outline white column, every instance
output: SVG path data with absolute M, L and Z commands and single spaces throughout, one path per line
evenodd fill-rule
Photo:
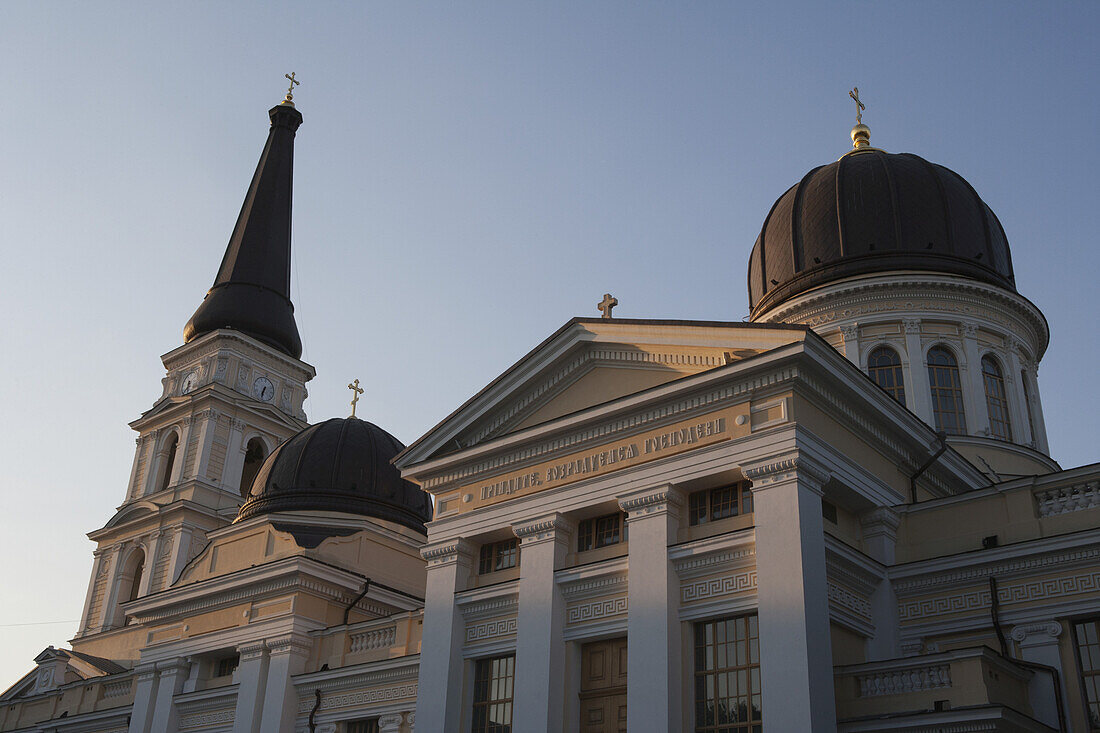
M 236 674 L 238 681 L 238 688 L 233 729 L 233 733 L 256 733 L 259 729 L 268 669 L 268 657 L 266 645 L 261 641 L 238 646 L 239 662 Z
M 986 400 L 979 347 L 977 341 L 977 326 L 965 322 L 962 326 L 963 334 L 963 346 L 966 362 L 965 370 L 962 376 L 964 401 L 967 412 L 967 433 L 973 435 L 991 435 L 987 401 Z
M 854 322 L 840 326 L 840 330 L 843 338 L 843 353 L 846 358 L 862 370 L 863 366 L 860 361 L 859 324 Z
M 1012 441 L 1019 444 L 1028 445 L 1033 441 L 1027 415 L 1026 394 L 1022 381 L 1023 377 L 1018 352 L 1019 345 L 1016 339 L 1010 336 L 1006 340 L 1006 359 L 1004 379 L 1011 423 Z
M 162 547 L 162 543 L 168 541 L 163 530 L 158 530 L 153 532 L 148 543 L 145 548 L 146 552 L 146 556 L 138 590 L 138 596 L 145 596 L 152 590 L 151 585 L 157 561 Z
M 224 490 L 237 494 L 245 460 L 245 449 L 242 442 L 245 425 L 244 421 L 234 418 L 231 422 L 229 438 L 226 450 L 226 457 L 220 484 Z
M 668 544 L 675 543 L 682 497 L 670 484 L 632 492 L 618 497 L 620 508 L 627 513 L 628 537 L 628 660 L 627 723 L 630 730 L 679 730 L 682 725 L 682 661 L 679 614 L 679 583 L 677 574 L 668 557 Z
M 462 657 L 464 622 L 454 597 L 456 592 L 465 589 L 471 571 L 471 547 L 462 539 L 452 539 L 428 544 L 421 549 L 421 555 L 428 562 L 422 645 L 419 670 L 418 693 L 416 713 L 423 730 L 439 733 L 449 733 L 461 730 L 464 712 L 462 708 L 463 672 L 464 661 Z
M 157 669 L 159 673 L 150 733 L 175 733 L 178 729 L 178 712 L 174 703 L 174 696 L 181 692 L 190 670 L 190 666 L 185 659 L 176 659 L 166 662 L 157 662 Z
M 192 431 L 195 420 L 194 416 L 186 416 L 182 421 L 181 437 L 177 446 L 174 465 L 171 469 L 171 478 L 168 485 L 174 486 L 186 478 L 185 473 L 190 436 Z
M 875 636 L 868 640 L 866 647 L 868 662 L 897 658 L 900 652 L 900 622 L 896 595 L 889 577 L 882 577 L 870 598 L 871 613 Z M 888 507 L 878 507 L 863 514 L 860 519 L 862 525 L 864 550 L 871 558 L 888 567 L 894 564 L 895 558 L 897 531 L 901 520 L 896 512 Z
M 776 458 L 768 464 L 744 468 L 745 475 L 753 481 L 762 691 L 762 715 L 769 731 L 813 731 L 819 733 L 836 730 L 836 723 L 821 495 L 827 474 L 800 456 Z
M 145 451 L 144 473 L 138 477 L 138 485 L 134 490 L 134 497 L 139 498 L 150 492 L 156 479 L 157 441 L 161 431 L 153 430 L 146 434 L 143 439 L 145 443 L 141 450 Z
M 559 732 L 563 730 L 564 682 L 564 600 L 554 578 L 554 572 L 564 561 L 574 526 L 560 514 L 552 513 L 538 518 L 513 525 L 513 531 L 520 541 L 520 569 L 514 702 L 514 726 L 516 730 Z
M 1054 669 L 1058 676 L 1063 693 L 1063 700 L 1065 720 L 1069 725 L 1071 720 L 1067 703 L 1065 679 L 1059 645 L 1059 638 L 1063 631 L 1062 623 L 1054 620 L 1043 621 L 1018 625 L 1011 630 L 1011 638 L 1020 646 L 1020 654 L 1023 660 L 1048 666 Z M 1037 674 L 1030 686 L 1032 708 L 1037 719 L 1053 727 L 1058 727 L 1058 712 L 1056 704 L 1053 685 Z
M 135 439 L 135 453 L 130 476 L 127 486 L 127 500 L 136 499 L 141 493 L 137 485 L 138 472 L 138 468 L 141 455 L 144 449 L 144 436 L 140 436 Z
M 205 481 L 209 480 L 206 475 L 208 469 L 218 417 L 218 413 L 212 409 L 208 409 L 199 413 L 196 417 L 201 420 L 199 428 L 200 429 L 196 460 L 195 476 Z
M 157 676 L 154 663 L 138 664 L 135 668 L 136 678 L 134 700 L 131 712 L 128 733 L 150 733 Z
M 89 625 L 93 620 L 89 618 L 90 611 L 94 596 L 96 582 L 100 572 L 104 559 L 102 550 L 97 548 L 93 553 L 93 565 L 87 593 L 84 605 L 79 629 L 79 633 L 82 634 L 86 632 Z
M 309 637 L 302 633 L 293 633 L 282 637 L 267 640 L 269 655 L 267 677 L 264 693 L 262 717 L 259 730 L 263 733 L 276 733 L 292 730 L 297 717 L 298 697 L 293 681 L 293 676 L 304 673 L 311 646 Z
M 166 588 L 172 585 L 178 578 L 184 567 L 190 559 L 190 550 L 193 533 L 197 529 L 189 525 L 185 524 L 180 526 L 175 535 L 175 545 L 172 558 L 170 562 L 166 579 Z
M 379 733 L 399 733 L 402 720 L 402 715 L 399 713 L 391 713 L 380 716 L 378 720 L 378 725 Z
M 920 336 L 920 319 L 905 319 L 903 323 L 905 334 L 906 351 L 909 368 L 905 388 L 909 409 L 930 425 L 935 425 L 932 407 L 927 365 Z
M 1037 364 L 1025 363 L 1023 369 L 1029 382 L 1029 390 L 1032 407 L 1032 413 L 1035 425 L 1035 433 L 1034 440 L 1036 449 L 1049 455 L 1049 447 L 1044 416 L 1038 382 Z
M 110 561 L 109 559 L 107 586 L 105 590 L 97 631 L 105 631 L 113 627 L 113 620 L 120 590 L 122 569 L 122 545 L 116 545 L 110 548 Z

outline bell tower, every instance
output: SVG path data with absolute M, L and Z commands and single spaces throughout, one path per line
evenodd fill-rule
M 170 586 L 188 562 L 204 547 L 207 532 L 232 522 L 262 462 L 277 445 L 309 425 L 303 408 L 307 382 L 315 376 L 315 369 L 301 359 L 302 347 L 290 298 L 291 228 L 294 136 L 303 119 L 288 92 L 287 99 L 269 111 L 271 123 L 267 140 L 212 287 L 184 328 L 184 344 L 163 356 L 162 392 L 151 408 L 130 424 L 138 434 L 134 461 L 122 504 L 105 526 L 88 534 L 98 545 L 75 649 L 118 661 L 123 649 L 141 646 L 120 643 L 127 630 L 126 602 Z

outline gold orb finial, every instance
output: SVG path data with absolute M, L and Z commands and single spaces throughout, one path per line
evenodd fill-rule
M 857 106 L 857 123 L 852 129 L 850 133 L 854 149 L 860 149 L 869 146 L 870 131 L 868 127 L 862 123 L 862 113 L 866 108 L 862 101 L 860 100 L 858 87 L 854 87 L 848 94 L 855 102 Z

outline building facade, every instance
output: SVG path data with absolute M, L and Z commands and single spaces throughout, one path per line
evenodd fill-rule
M 304 362 L 289 292 L 293 139 L 302 119 L 289 97 L 272 110 L 269 137 L 214 285 L 184 330 L 184 345 L 166 355 L 163 395 L 132 425 L 139 437 L 124 502 L 110 522 L 88 535 L 98 545 L 79 632 L 68 649 L 45 649 L 28 674 L 0 697 L 0 731 L 261 732 L 703 731 L 1100 731 L 1100 464 L 1062 470 L 1050 457 L 1036 375 L 1050 335 L 1042 313 L 1016 290 L 1008 239 L 995 215 L 960 175 L 921 158 L 874 149 L 862 123 L 852 130 L 853 149 L 836 162 L 813 169 L 768 211 L 748 264 L 750 322 L 615 319 L 607 297 L 601 318 L 574 318 L 408 448 L 374 424 L 354 417 L 309 424 L 301 406 L 314 368 Z

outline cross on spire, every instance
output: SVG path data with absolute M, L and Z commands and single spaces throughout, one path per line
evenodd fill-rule
M 285 101 L 288 103 L 293 104 L 293 91 L 295 86 L 300 85 L 300 82 L 295 79 L 296 72 L 292 72 L 289 74 L 284 74 L 285 78 L 289 80 L 290 84 L 286 96 Z
M 854 87 L 852 91 L 849 92 L 849 96 L 854 100 L 857 106 L 857 124 L 862 124 L 862 113 L 865 109 L 865 106 L 859 98 L 859 92 L 858 87 Z
M 349 384 L 347 388 L 353 391 L 353 397 L 350 403 L 352 409 L 350 417 L 354 418 L 355 416 L 356 406 L 360 395 L 364 393 L 364 389 L 359 387 L 359 379 L 356 378 L 353 383 Z
M 602 318 L 607 319 L 612 319 L 612 309 L 618 305 L 618 300 L 609 293 L 605 293 L 601 302 L 597 304 L 598 309 L 602 312 Z

